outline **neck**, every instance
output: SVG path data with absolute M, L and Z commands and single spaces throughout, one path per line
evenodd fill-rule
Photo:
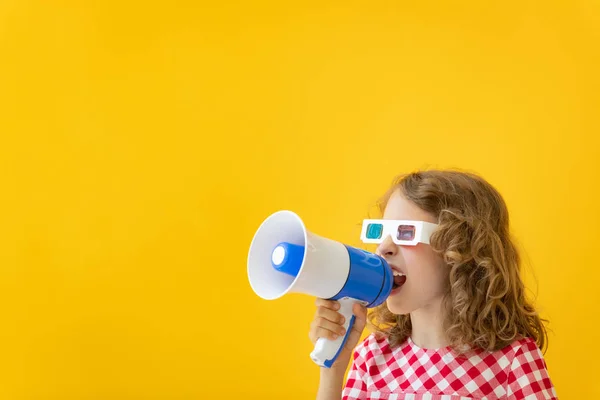
M 448 346 L 450 343 L 445 331 L 443 324 L 444 320 L 443 300 L 441 298 L 426 306 L 413 311 L 410 315 L 412 328 L 411 339 L 418 347 L 425 349 L 439 349 Z

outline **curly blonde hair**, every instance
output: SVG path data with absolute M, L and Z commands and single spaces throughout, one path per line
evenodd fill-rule
M 403 196 L 437 218 L 439 226 L 430 239 L 432 249 L 441 256 L 450 269 L 448 289 L 443 303 L 446 310 L 444 325 L 452 348 L 459 353 L 475 348 L 491 351 L 501 349 L 515 340 L 526 337 L 534 339 L 544 352 L 547 344 L 547 331 L 542 320 L 531 303 L 526 299 L 524 285 L 520 275 L 521 262 L 519 254 L 509 232 L 509 216 L 505 202 L 497 190 L 482 178 L 472 173 L 449 170 L 430 170 L 415 172 L 397 177 L 388 191 L 378 202 L 378 209 L 382 214 L 392 193 L 399 189 Z M 405 341 L 411 333 L 410 315 L 394 315 L 384 303 L 369 314 L 370 327 L 378 335 L 386 335 L 392 348 Z

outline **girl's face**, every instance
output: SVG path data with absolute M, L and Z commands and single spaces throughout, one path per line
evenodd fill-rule
M 428 244 L 419 243 L 415 246 L 401 246 L 394 244 L 389 235 L 378 247 L 376 253 L 381 256 L 387 261 L 394 271 L 405 275 L 406 280 L 396 278 L 396 282 L 403 283 L 393 290 L 387 301 L 388 309 L 395 314 L 408 314 L 416 310 L 439 306 L 441 300 L 447 291 L 449 268 L 444 262 L 441 256 L 437 255 Z M 384 213 L 383 218 L 393 220 L 415 220 L 438 223 L 434 216 L 424 211 L 413 203 L 403 197 L 400 190 L 396 190 L 389 199 Z

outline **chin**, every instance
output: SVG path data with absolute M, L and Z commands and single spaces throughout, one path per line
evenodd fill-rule
M 387 307 L 390 312 L 397 315 L 407 315 L 411 313 L 415 308 L 405 302 L 400 301 L 397 299 L 388 298 L 386 302 Z

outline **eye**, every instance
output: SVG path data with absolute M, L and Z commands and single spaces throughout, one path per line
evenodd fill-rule
M 409 225 L 401 225 L 398 227 L 397 234 L 397 239 L 399 240 L 406 241 L 410 241 L 414 240 L 415 236 L 415 232 L 416 230 L 415 226 Z

